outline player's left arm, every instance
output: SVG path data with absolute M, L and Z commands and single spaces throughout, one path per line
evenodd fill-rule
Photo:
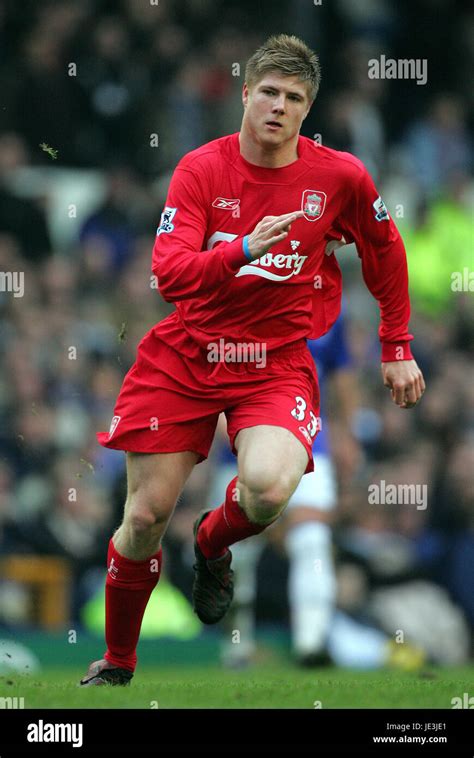
M 405 248 L 400 235 L 365 167 L 359 161 L 360 173 L 358 181 L 354 182 L 350 200 L 343 215 L 344 236 L 355 242 L 362 265 L 362 271 L 365 283 L 379 305 L 381 317 L 379 335 L 382 347 L 381 369 L 384 385 L 390 388 L 394 403 L 403 408 L 413 408 L 420 399 L 425 389 L 425 384 L 422 373 L 412 355 L 410 345 L 413 336 L 408 331 L 410 312 L 407 263 Z

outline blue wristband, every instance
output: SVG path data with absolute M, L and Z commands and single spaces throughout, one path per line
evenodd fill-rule
M 249 235 L 247 235 L 243 237 L 242 245 L 244 254 L 249 261 L 253 261 L 253 259 L 250 253 L 248 245 L 248 239 Z

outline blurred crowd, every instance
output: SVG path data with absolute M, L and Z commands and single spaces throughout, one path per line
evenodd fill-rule
M 20 6 L 0 0 L 0 272 L 25 272 L 23 297 L 2 287 L 0 303 L 0 558 L 13 554 L 59 555 L 69 559 L 74 578 L 70 614 L 78 622 L 81 608 L 103 577 L 107 541 L 120 520 L 124 499 L 125 455 L 99 446 L 94 433 L 108 428 L 123 376 L 134 361 L 136 345 L 149 328 L 173 310 L 151 285 L 151 249 L 171 173 L 181 155 L 205 142 L 240 129 L 243 74 L 247 58 L 270 32 L 298 33 L 321 54 L 324 85 L 302 132 L 330 147 L 351 151 L 366 163 L 406 241 L 413 308 L 414 353 L 429 387 L 420 406 L 410 413 L 394 407 L 381 382 L 377 333 L 378 310 L 363 283 L 356 251 L 343 249 L 338 256 L 343 268 L 351 344 L 359 385 L 360 405 L 354 417 L 352 441 L 333 422 L 331 433 L 340 494 L 335 529 L 336 554 L 340 571 L 340 604 L 350 613 L 373 614 L 381 590 L 428 581 L 444 591 L 471 631 L 474 627 L 474 393 L 472 353 L 474 346 L 472 92 L 459 72 L 459 56 L 473 57 L 472 13 L 461 3 L 438 0 L 435 13 L 426 0 L 408 3 L 337 0 L 332 3 L 203 0 L 23 2 Z M 165 542 L 166 570 L 171 581 L 189 598 L 192 572 L 191 523 L 207 499 L 217 464 L 215 448 L 209 461 L 196 468 L 183 493 Z M 285 554 L 276 528 L 260 561 L 258 613 L 262 621 L 288 622 Z M 414 81 L 370 80 L 366 61 L 383 53 L 393 57 L 428 57 L 428 85 L 421 87 Z M 428 506 L 369 504 L 368 485 L 379 482 L 428 485 Z M 24 622 L 21 605 L 2 612 L 0 602 L 0 626 Z M 331 396 L 322 401 L 331 417 Z M 463 286 L 452 286 L 456 272 Z M 354 439 L 360 453 L 354 461 Z

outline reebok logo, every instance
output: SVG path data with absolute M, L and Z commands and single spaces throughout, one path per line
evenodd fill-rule
M 61 723 L 57 724 L 49 723 L 39 719 L 39 723 L 32 723 L 28 724 L 27 740 L 32 743 L 47 742 L 63 742 L 72 743 L 73 748 L 83 747 L 83 724 Z
M 112 419 L 109 431 L 109 439 L 112 437 L 121 419 L 121 416 L 114 416 Z
M 112 579 L 116 579 L 118 574 L 118 567 L 116 567 L 114 560 L 114 558 L 112 558 L 108 569 L 108 573 Z
M 240 199 L 230 199 L 218 197 L 212 202 L 212 207 L 225 210 L 234 210 L 238 207 L 240 203 Z
M 303 256 L 296 253 L 288 255 L 280 254 L 266 253 L 265 255 L 249 264 L 242 266 L 236 275 L 236 277 L 251 275 L 259 276 L 274 281 L 285 281 L 300 273 L 303 265 L 308 256 Z M 288 274 L 278 274 L 267 269 L 272 266 L 278 269 L 286 270 L 291 269 Z

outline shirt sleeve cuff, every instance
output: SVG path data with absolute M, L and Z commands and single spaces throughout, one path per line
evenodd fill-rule
M 229 269 L 233 271 L 236 271 L 249 262 L 249 260 L 244 252 L 242 236 L 227 244 L 223 252 L 225 262 Z
M 382 351 L 381 362 L 391 362 L 408 360 L 412 360 L 413 356 L 411 352 L 410 341 L 402 341 L 398 342 L 382 342 Z

